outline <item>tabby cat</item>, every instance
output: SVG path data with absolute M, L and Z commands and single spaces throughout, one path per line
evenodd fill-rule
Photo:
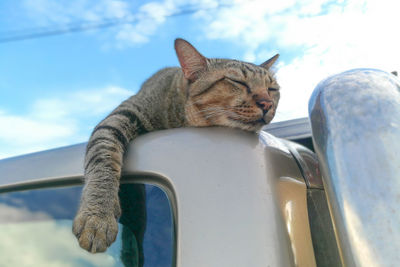
M 175 49 L 181 68 L 166 68 L 159 71 L 145 82 L 138 93 L 122 103 L 107 117 L 96 126 L 87 145 L 85 161 L 85 184 L 82 194 L 80 207 L 74 220 L 73 231 L 79 241 L 81 247 L 93 253 L 105 251 L 115 239 L 118 230 L 117 221 L 121 214 L 121 210 L 118 195 L 121 166 L 128 143 L 139 135 L 153 131 L 172 128 L 187 127 L 224 126 L 238 128 L 249 131 L 257 131 L 274 117 L 280 96 L 279 87 L 270 69 L 279 56 L 278 54 L 259 66 L 235 60 L 219 59 L 210 59 L 203 56 L 189 43 L 182 39 L 175 39 Z

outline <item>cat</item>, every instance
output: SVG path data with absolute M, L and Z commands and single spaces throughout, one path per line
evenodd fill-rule
M 139 92 L 122 103 L 108 116 L 95 127 L 87 144 L 85 160 L 85 185 L 82 192 L 81 203 L 73 224 L 73 232 L 77 238 L 81 247 L 93 253 L 105 251 L 109 245 L 115 241 L 118 230 L 117 221 L 121 214 L 121 210 L 118 197 L 119 183 L 123 158 L 128 143 L 139 135 L 153 131 L 172 128 L 189 127 L 223 126 L 242 129 L 248 131 L 258 131 L 264 125 L 270 122 L 274 117 L 280 96 L 279 86 L 271 70 L 272 66 L 280 55 L 274 56 L 259 66 L 237 60 L 219 59 L 209 59 L 200 54 L 189 42 L 178 38 L 175 42 L 175 49 L 181 68 L 166 68 L 159 71 L 146 81 Z

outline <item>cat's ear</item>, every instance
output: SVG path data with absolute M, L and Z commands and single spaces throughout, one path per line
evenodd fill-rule
M 276 54 L 276 55 L 269 59 L 265 62 L 260 65 L 262 67 L 268 69 L 274 64 L 279 57 L 279 54 Z
M 175 47 L 176 53 L 180 63 L 185 78 L 191 81 L 191 82 L 195 81 L 198 77 L 199 72 L 205 70 L 207 66 L 207 59 L 202 55 L 188 42 L 179 38 L 175 40 Z

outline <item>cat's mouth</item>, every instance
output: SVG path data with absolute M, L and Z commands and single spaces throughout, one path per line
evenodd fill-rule
M 261 124 L 262 125 L 267 124 L 267 122 L 263 119 L 265 118 L 261 118 L 254 120 L 250 120 L 246 119 L 236 118 L 228 116 L 228 120 L 229 119 L 233 121 L 238 122 L 242 124 L 256 126 Z
M 270 123 L 274 116 L 275 112 L 271 109 L 265 111 L 261 114 L 254 114 L 254 112 L 252 112 L 240 109 L 239 112 L 237 110 L 233 110 L 233 112 L 227 116 L 229 120 L 244 126 L 246 127 L 250 126 L 257 127 L 265 125 L 269 123 Z

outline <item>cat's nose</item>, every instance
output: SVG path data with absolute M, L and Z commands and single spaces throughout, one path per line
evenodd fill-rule
M 263 111 L 264 115 L 269 109 L 273 106 L 273 102 L 272 101 L 261 99 L 263 100 L 258 100 L 256 103 L 258 107 L 260 107 Z

